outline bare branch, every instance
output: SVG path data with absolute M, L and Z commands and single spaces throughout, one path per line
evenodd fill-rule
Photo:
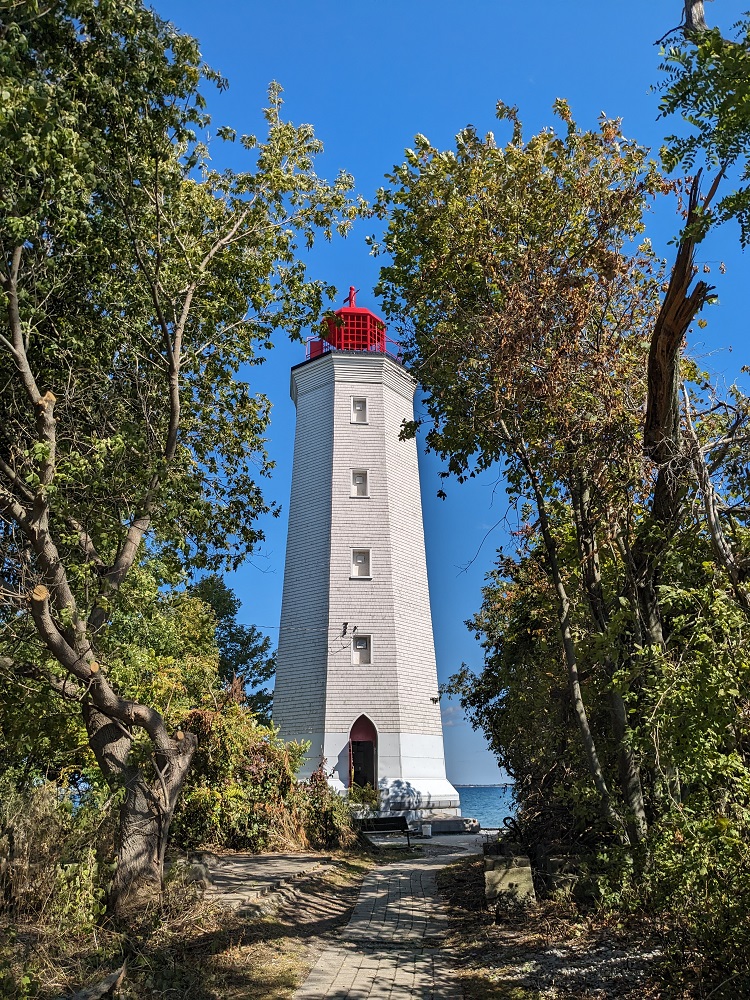
M 6 293 L 8 301 L 7 309 L 11 338 L 10 349 L 27 395 L 35 405 L 41 396 L 27 358 L 23 333 L 18 292 L 18 280 L 23 253 L 23 248 L 19 246 L 14 249 L 11 260 L 11 268 L 6 277 L 0 280 Z
M 34 494 L 18 477 L 13 468 L 9 465 L 0 457 L 0 471 L 11 483 L 16 491 L 22 496 L 25 501 L 31 503 L 34 498 Z
M 694 277 L 695 238 L 689 235 L 680 244 L 668 288 L 654 327 L 648 359 L 648 397 L 644 436 L 644 449 L 648 457 L 661 466 L 677 458 L 680 452 L 679 355 L 683 339 L 690 324 L 714 289 L 701 279 L 691 290 Z M 697 222 L 701 172 L 691 182 L 686 229 Z M 704 210 L 713 196 L 723 175 L 722 170 L 714 181 L 711 190 L 701 206 Z
M 14 523 L 28 536 L 32 530 L 29 518 L 29 513 L 24 507 L 5 487 L 0 484 L 0 512 L 4 513 L 8 520 Z
M 750 598 L 746 589 L 743 585 L 743 573 L 724 534 L 719 515 L 719 504 L 717 495 L 707 468 L 698 437 L 692 422 L 690 399 L 686 388 L 683 384 L 682 388 L 685 411 L 685 421 L 692 463 L 695 470 L 703 497 L 705 513 L 715 555 L 718 561 L 725 569 L 730 579 L 736 598 L 745 611 L 750 611 Z
M 8 657 L 1 657 L 0 662 L 0 668 L 24 677 L 43 681 L 57 694 L 66 700 L 78 703 L 86 696 L 86 689 L 81 687 L 77 679 L 68 676 L 61 678 L 49 671 L 29 661 L 15 661 Z

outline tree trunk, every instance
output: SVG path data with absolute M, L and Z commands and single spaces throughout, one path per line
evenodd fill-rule
M 686 36 L 692 33 L 706 31 L 707 27 L 704 10 L 704 0 L 685 0 L 684 9 L 684 29 Z
M 623 797 L 628 809 L 626 820 L 630 844 L 640 844 L 648 836 L 648 825 L 643 794 L 640 766 L 634 753 L 627 743 L 628 732 L 627 715 L 624 701 L 619 692 L 612 690 L 610 694 L 610 705 L 613 729 L 613 733 L 618 745 L 618 778 Z
M 575 642 L 573 636 L 570 617 L 571 606 L 558 561 L 556 543 L 549 520 L 544 495 L 520 435 L 513 440 L 503 423 L 503 433 L 508 441 L 513 441 L 516 454 L 527 475 L 534 494 L 545 551 L 557 600 L 558 621 L 567 671 L 572 708 L 577 722 L 590 772 L 599 795 L 602 813 L 616 834 L 627 841 L 628 833 L 625 824 L 614 804 L 598 754 L 594 737 L 590 726 L 581 688 Z
M 103 715 L 90 704 L 84 704 L 84 716 L 92 749 L 103 772 L 110 783 L 125 787 L 125 798 L 120 809 L 117 839 L 117 865 L 108 901 L 108 911 L 119 922 L 160 896 L 163 883 L 163 866 L 173 813 L 197 744 L 196 736 L 186 733 L 181 740 L 170 740 L 172 745 L 156 752 L 152 760 L 155 777 L 150 781 L 144 768 L 128 763 L 133 738 L 124 726 Z
M 569 458 L 570 490 L 583 583 L 594 625 L 601 635 L 606 635 L 610 617 L 605 598 L 596 535 L 590 515 L 590 490 L 584 479 L 582 470 L 576 467 L 573 453 Z M 646 838 L 648 829 L 639 764 L 635 755 L 628 745 L 628 721 L 624 699 L 617 689 L 611 688 L 609 694 L 612 729 L 618 749 L 618 775 L 621 792 L 628 811 L 625 820 L 629 842 L 635 846 Z M 611 682 L 616 666 L 610 657 L 605 657 L 604 668 Z

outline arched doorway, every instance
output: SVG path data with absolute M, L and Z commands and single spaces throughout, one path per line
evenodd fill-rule
M 355 784 L 361 787 L 369 784 L 373 789 L 377 788 L 377 769 L 376 765 L 377 733 L 373 723 L 365 715 L 361 715 L 352 726 L 349 737 L 350 785 Z

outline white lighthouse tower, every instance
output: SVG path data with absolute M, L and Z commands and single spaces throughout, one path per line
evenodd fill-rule
M 325 759 L 332 785 L 342 792 L 353 784 L 378 788 L 382 811 L 460 815 L 458 794 L 446 778 L 442 730 L 426 566 L 416 441 L 398 439 L 403 420 L 412 420 L 415 382 L 390 351 L 384 324 L 369 310 L 357 307 L 353 287 L 347 302 L 328 322 L 327 335 L 309 342 L 307 359 L 292 369 L 291 392 L 297 411 L 293 472 L 273 715 L 284 739 L 310 742 L 304 777 Z

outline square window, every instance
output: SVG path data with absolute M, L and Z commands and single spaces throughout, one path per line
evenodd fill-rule
M 353 637 L 352 644 L 352 665 L 369 665 L 372 661 L 372 657 L 371 636 L 358 635 Z

